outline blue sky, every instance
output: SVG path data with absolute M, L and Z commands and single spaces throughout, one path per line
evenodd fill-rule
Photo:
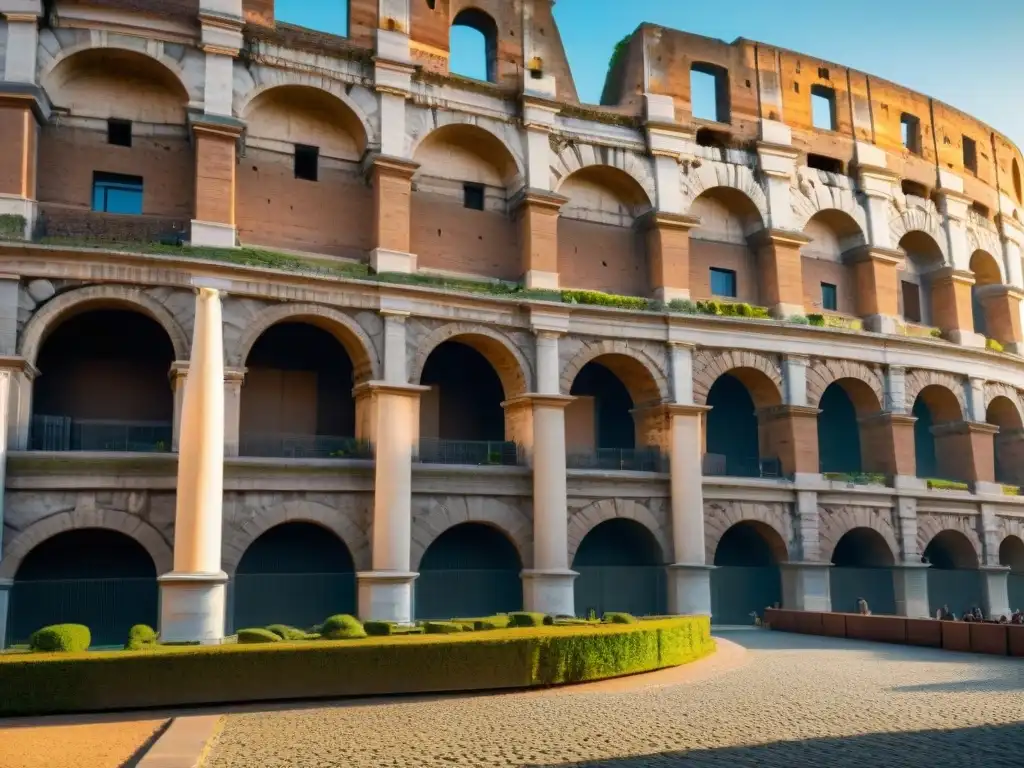
M 616 42 L 645 21 L 730 41 L 740 36 L 805 53 L 871 73 L 925 93 L 977 117 L 1024 146 L 1024 0 L 928 0 L 920 3 L 895 0 L 785 0 L 779 4 L 758 0 L 557 0 L 554 10 L 580 95 L 585 102 L 598 102 L 611 52 Z M 339 34 L 346 33 L 345 0 L 277 0 L 277 18 Z M 453 70 L 477 75 L 465 57 L 453 56 Z M 464 37 L 472 50 L 474 32 Z

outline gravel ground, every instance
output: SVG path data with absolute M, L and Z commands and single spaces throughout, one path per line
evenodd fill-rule
M 94 722 L 67 724 L 57 717 L 30 723 L 26 721 L 0 721 L 0 768 L 118 768 L 135 764 L 133 759 L 165 723 L 164 719 L 125 719 L 112 716 L 109 720 L 102 718 Z
M 887 766 L 937 768 L 947 766 L 1024 767 L 1024 660 L 966 655 L 769 632 L 735 632 L 721 635 L 749 649 L 744 666 L 687 684 L 627 691 L 571 691 L 363 703 L 231 715 L 204 768 L 389 768 L 512 766 L 555 768 L 637 768 L 762 766 L 767 768 Z

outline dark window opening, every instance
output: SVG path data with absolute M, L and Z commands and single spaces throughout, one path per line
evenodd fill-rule
M 696 143 L 700 146 L 709 147 L 713 147 L 721 149 L 727 149 L 730 142 L 730 135 L 727 133 L 707 128 L 701 128 L 696 133 Z
M 820 85 L 812 85 L 811 90 L 812 123 L 814 128 L 832 131 L 837 130 L 836 94 L 833 88 Z
M 141 215 L 143 211 L 143 178 L 139 176 L 133 176 L 101 172 L 96 171 L 93 176 L 93 184 L 92 205 L 93 211 L 109 213 L 133 215 Z
M 820 79 L 829 80 L 830 78 L 830 73 L 829 69 L 821 66 L 818 70 L 818 76 Z
M 906 180 L 901 181 L 901 188 L 904 195 L 909 195 L 919 197 L 925 199 L 929 199 L 929 192 L 926 186 L 917 182 Z
M 464 207 L 473 210 L 483 211 L 485 206 L 485 196 L 484 185 L 467 183 L 463 185 L 464 199 Z
M 844 173 L 844 165 L 842 161 L 837 159 L 826 156 L 810 153 L 807 157 L 807 163 L 808 167 L 840 175 Z
M 294 178 L 316 182 L 318 179 L 319 153 L 319 147 L 295 144 L 294 169 Z
M 132 147 L 132 124 L 131 120 L 112 119 L 108 119 L 108 143 L 115 146 Z
M 494 19 L 487 13 L 475 8 L 468 8 L 458 13 L 452 23 L 450 34 L 450 71 L 455 74 L 474 79 L 498 82 L 498 28 Z
M 822 282 L 821 284 L 822 308 L 831 311 L 838 311 L 838 303 L 837 286 L 833 284 Z
M 990 209 L 986 206 L 978 202 L 972 202 L 971 206 L 971 210 L 979 216 L 986 219 L 990 219 Z
M 901 116 L 901 137 L 902 143 L 905 149 L 914 154 L 918 155 L 922 154 L 921 131 L 920 120 L 915 116 L 904 112 Z
M 427 5 L 430 10 L 435 10 L 435 0 L 426 0 Z
M 978 171 L 977 152 L 977 146 L 975 141 L 967 136 L 963 136 L 963 164 L 965 168 L 976 175 Z
M 728 71 L 723 67 L 698 61 L 691 66 L 691 110 L 693 118 L 723 123 L 730 123 L 730 100 Z
M 921 298 L 921 287 L 914 283 L 906 281 L 901 281 L 901 288 L 904 319 L 911 322 L 922 323 Z
M 737 297 L 737 284 L 736 271 L 717 268 L 710 268 L 710 277 L 711 291 L 712 295 L 733 298 Z

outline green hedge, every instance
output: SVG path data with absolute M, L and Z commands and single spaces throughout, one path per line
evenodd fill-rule
M 321 633 L 324 638 L 335 640 L 364 638 L 368 635 L 360 621 L 352 615 L 340 614 L 327 618 L 321 627 Z
M 31 635 L 29 643 L 30 649 L 34 651 L 51 652 L 69 652 L 84 651 L 88 649 L 91 643 L 91 632 L 87 626 L 76 624 L 59 624 L 41 628 Z M 0 691 L 4 690 L 0 685 Z
M 128 640 L 125 646 L 125 650 L 139 650 L 156 645 L 158 636 L 155 630 L 147 625 L 139 624 L 132 627 L 129 632 Z
M 308 634 L 303 630 L 283 624 L 274 624 L 266 627 L 266 630 L 274 634 L 282 640 L 289 641 L 296 641 L 308 639 Z
M 283 638 L 269 629 L 257 628 L 249 628 L 243 629 L 237 631 L 237 642 L 240 644 L 256 644 L 281 642 Z
M 233 702 L 521 688 L 583 682 L 676 666 L 700 658 L 714 650 L 708 617 L 685 617 L 621 625 L 560 626 L 451 634 L 378 637 L 335 642 L 275 643 L 244 645 L 161 647 L 142 653 L 110 652 L 0 655 L 0 716 L 195 705 Z

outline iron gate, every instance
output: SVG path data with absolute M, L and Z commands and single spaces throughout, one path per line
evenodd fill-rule
M 354 615 L 357 611 L 356 578 L 353 572 L 334 573 L 289 573 L 235 574 L 230 601 L 233 606 L 233 627 L 235 631 L 245 628 L 262 627 L 278 623 L 305 629 L 323 622 L 328 616 L 345 613 Z
M 609 611 L 626 612 L 636 616 L 663 615 L 667 612 L 666 571 L 665 566 L 578 566 L 573 569 L 579 573 L 574 586 L 575 611 L 578 616 L 587 617 L 592 611 L 599 617 Z

